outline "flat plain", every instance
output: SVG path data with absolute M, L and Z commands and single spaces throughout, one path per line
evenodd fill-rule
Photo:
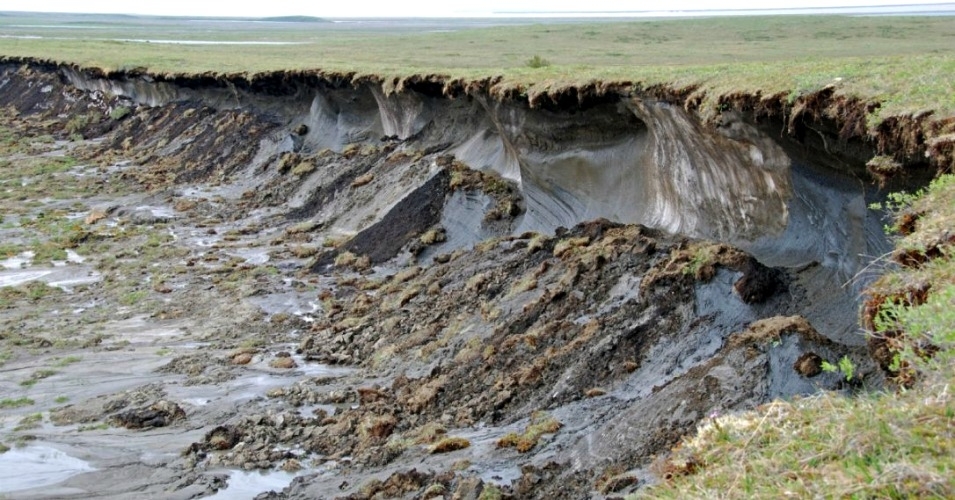
M 45 16 L 0 12 L 0 55 L 32 56 L 110 70 L 144 68 L 156 73 L 255 73 L 267 71 L 316 69 L 341 73 L 403 77 L 418 74 L 437 74 L 466 79 L 502 77 L 501 85 L 521 86 L 529 93 L 589 82 L 636 82 L 646 86 L 663 84 L 675 88 L 696 87 L 711 97 L 730 92 L 801 95 L 834 84 L 842 94 L 881 102 L 880 115 L 891 115 L 932 110 L 947 117 L 955 111 L 955 16 L 893 17 L 813 16 L 728 17 L 675 20 L 412 19 L 329 22 L 315 19 L 296 22 L 77 15 Z

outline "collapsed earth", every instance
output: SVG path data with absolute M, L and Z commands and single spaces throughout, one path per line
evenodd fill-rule
M 912 267 L 946 254 L 947 239 L 917 253 L 899 253 L 883 228 L 892 222 L 891 193 L 921 187 L 953 166 L 953 119 L 927 114 L 889 117 L 874 126 L 866 120 L 878 103 L 839 95 L 831 85 L 799 96 L 725 93 L 712 108 L 693 89 L 617 82 L 567 86 L 531 95 L 494 78 L 460 79 L 427 74 L 395 78 L 305 70 L 236 74 L 162 74 L 139 68 L 115 71 L 26 57 L 0 59 L 0 363 L 0 493 L 16 498 L 622 498 L 702 465 L 669 459 L 702 422 L 829 390 L 845 398 L 904 385 L 895 343 L 861 332 L 883 317 L 872 292 L 888 257 Z

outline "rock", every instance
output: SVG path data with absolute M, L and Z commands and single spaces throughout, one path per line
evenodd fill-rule
M 173 203 L 173 208 L 178 212 L 186 212 L 194 209 L 198 206 L 198 202 L 194 200 L 184 199 L 178 199 Z
M 734 289 L 740 298 L 748 304 L 755 304 L 764 302 L 785 285 L 782 282 L 782 274 L 777 270 L 766 266 L 751 257 L 744 261 L 740 271 L 744 274 L 734 284 Z
M 361 387 L 357 389 L 359 402 L 362 404 L 368 404 L 389 399 L 389 397 L 387 393 L 376 387 Z
M 290 369 L 298 367 L 294 360 L 290 357 L 278 357 L 274 359 L 268 364 L 273 368 L 282 369 Z
M 252 361 L 253 357 L 251 353 L 245 352 L 236 354 L 231 361 L 233 365 L 247 365 Z
M 124 412 L 113 416 L 111 420 L 117 425 L 130 429 L 139 429 L 157 427 L 163 427 L 171 424 L 176 421 L 186 419 L 186 414 L 177 404 L 164 400 L 157 402 L 146 408 L 136 409 Z
M 478 500 L 484 488 L 484 481 L 479 477 L 468 477 L 460 481 L 456 489 L 451 497 L 452 500 Z
M 88 225 L 92 225 L 101 220 L 107 218 L 110 214 L 116 210 L 117 206 L 107 206 L 103 207 L 94 207 L 90 212 L 85 219 L 85 223 Z
M 368 173 L 358 177 L 351 183 L 351 187 L 354 188 L 364 186 L 370 183 L 374 180 L 374 173 Z

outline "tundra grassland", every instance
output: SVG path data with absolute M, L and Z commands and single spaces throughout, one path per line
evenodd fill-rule
M 731 93 L 787 94 L 794 98 L 834 84 L 839 94 L 882 103 L 872 118 L 929 111 L 949 117 L 955 109 L 955 16 L 911 17 L 797 16 L 738 17 L 674 20 L 587 21 L 501 20 L 416 20 L 339 23 L 323 22 L 239 22 L 235 20 L 155 18 L 124 16 L 44 16 L 10 13 L 0 15 L 0 55 L 29 56 L 111 70 L 145 68 L 156 73 L 255 73 L 267 71 L 313 69 L 352 74 L 402 77 L 418 74 L 438 74 L 467 80 L 501 77 L 500 83 L 532 94 L 592 82 L 632 82 L 645 87 L 698 88 L 705 102 L 715 103 L 720 95 Z

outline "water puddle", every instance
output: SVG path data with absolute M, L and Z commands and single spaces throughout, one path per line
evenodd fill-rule
M 33 270 L 28 271 L 8 272 L 0 272 L 0 287 L 13 287 L 39 279 L 53 272 L 50 270 L 43 270 L 41 271 Z
M 222 397 L 233 403 L 239 403 L 263 397 L 270 390 L 288 386 L 304 378 L 340 378 L 354 373 L 357 368 L 333 366 L 324 364 L 304 362 L 299 356 L 293 356 L 299 366 L 294 369 L 282 372 L 262 372 L 257 370 L 251 373 L 232 380 L 221 386 L 198 386 L 196 390 L 180 391 L 188 398 L 200 400 L 215 400 Z
M 337 406 L 330 404 L 314 404 L 312 405 L 304 405 L 298 408 L 298 412 L 302 417 L 313 418 L 316 416 L 316 411 L 320 410 L 325 412 L 329 416 L 335 415 L 338 410 Z
M 158 340 L 168 340 L 184 334 L 180 324 L 172 323 L 163 324 L 151 321 L 147 316 L 136 316 L 125 320 L 115 321 L 103 324 L 102 332 L 115 332 L 113 338 L 117 341 L 127 341 L 133 344 L 140 343 L 152 343 Z
M 20 269 L 30 265 L 35 255 L 34 252 L 27 251 L 21 253 L 16 256 L 1 260 L 0 261 L 0 265 L 5 269 Z
M 253 248 L 239 248 L 227 253 L 230 255 L 244 259 L 246 263 L 257 265 L 261 265 L 270 261 L 270 256 L 267 249 Z
M 119 42 L 136 43 L 162 44 L 175 45 L 218 45 L 241 46 L 253 46 L 257 45 L 268 46 L 275 46 L 298 45 L 304 44 L 304 42 L 260 41 L 226 41 L 204 40 L 179 40 L 149 39 L 99 38 L 90 40 Z M 49 36 L 31 35 L 0 35 L 0 39 L 31 40 L 59 40 L 68 41 L 81 39 L 76 37 Z
M 140 212 L 146 212 L 150 213 L 153 217 L 160 218 L 171 219 L 176 217 L 176 214 L 172 208 L 168 207 L 146 206 L 139 206 L 135 208 L 135 211 Z
M 85 262 L 86 258 L 77 254 L 75 251 L 67 249 L 66 252 L 67 256 L 66 260 L 53 260 L 52 263 L 54 267 L 61 267 L 65 266 L 69 264 L 81 264 Z
M 153 39 L 109 39 L 112 41 L 138 43 L 166 44 L 179 45 L 228 45 L 249 46 L 260 45 L 271 46 L 300 45 L 305 42 L 260 41 L 223 41 L 201 40 L 175 40 Z
M 296 371 L 307 377 L 314 378 L 337 378 L 346 376 L 353 373 L 358 369 L 349 367 L 335 366 L 307 361 L 302 357 L 298 355 L 293 355 L 292 357 L 298 365 Z
M 49 447 L 37 445 L 14 449 L 0 455 L 0 493 L 9 493 L 29 489 L 47 487 L 61 482 L 75 475 L 95 470 L 85 461 L 71 456 L 59 450 Z
M 267 314 L 273 315 L 282 313 L 291 314 L 305 318 L 307 316 L 319 312 L 322 308 L 313 293 L 283 292 L 266 295 L 249 297 L 247 300 L 262 310 Z
M 296 475 L 291 473 L 283 472 L 273 472 L 266 474 L 257 472 L 235 471 L 229 471 L 228 487 L 220 490 L 214 495 L 206 498 L 225 500 L 248 498 L 253 498 L 264 492 L 272 491 L 279 492 L 291 484 Z

